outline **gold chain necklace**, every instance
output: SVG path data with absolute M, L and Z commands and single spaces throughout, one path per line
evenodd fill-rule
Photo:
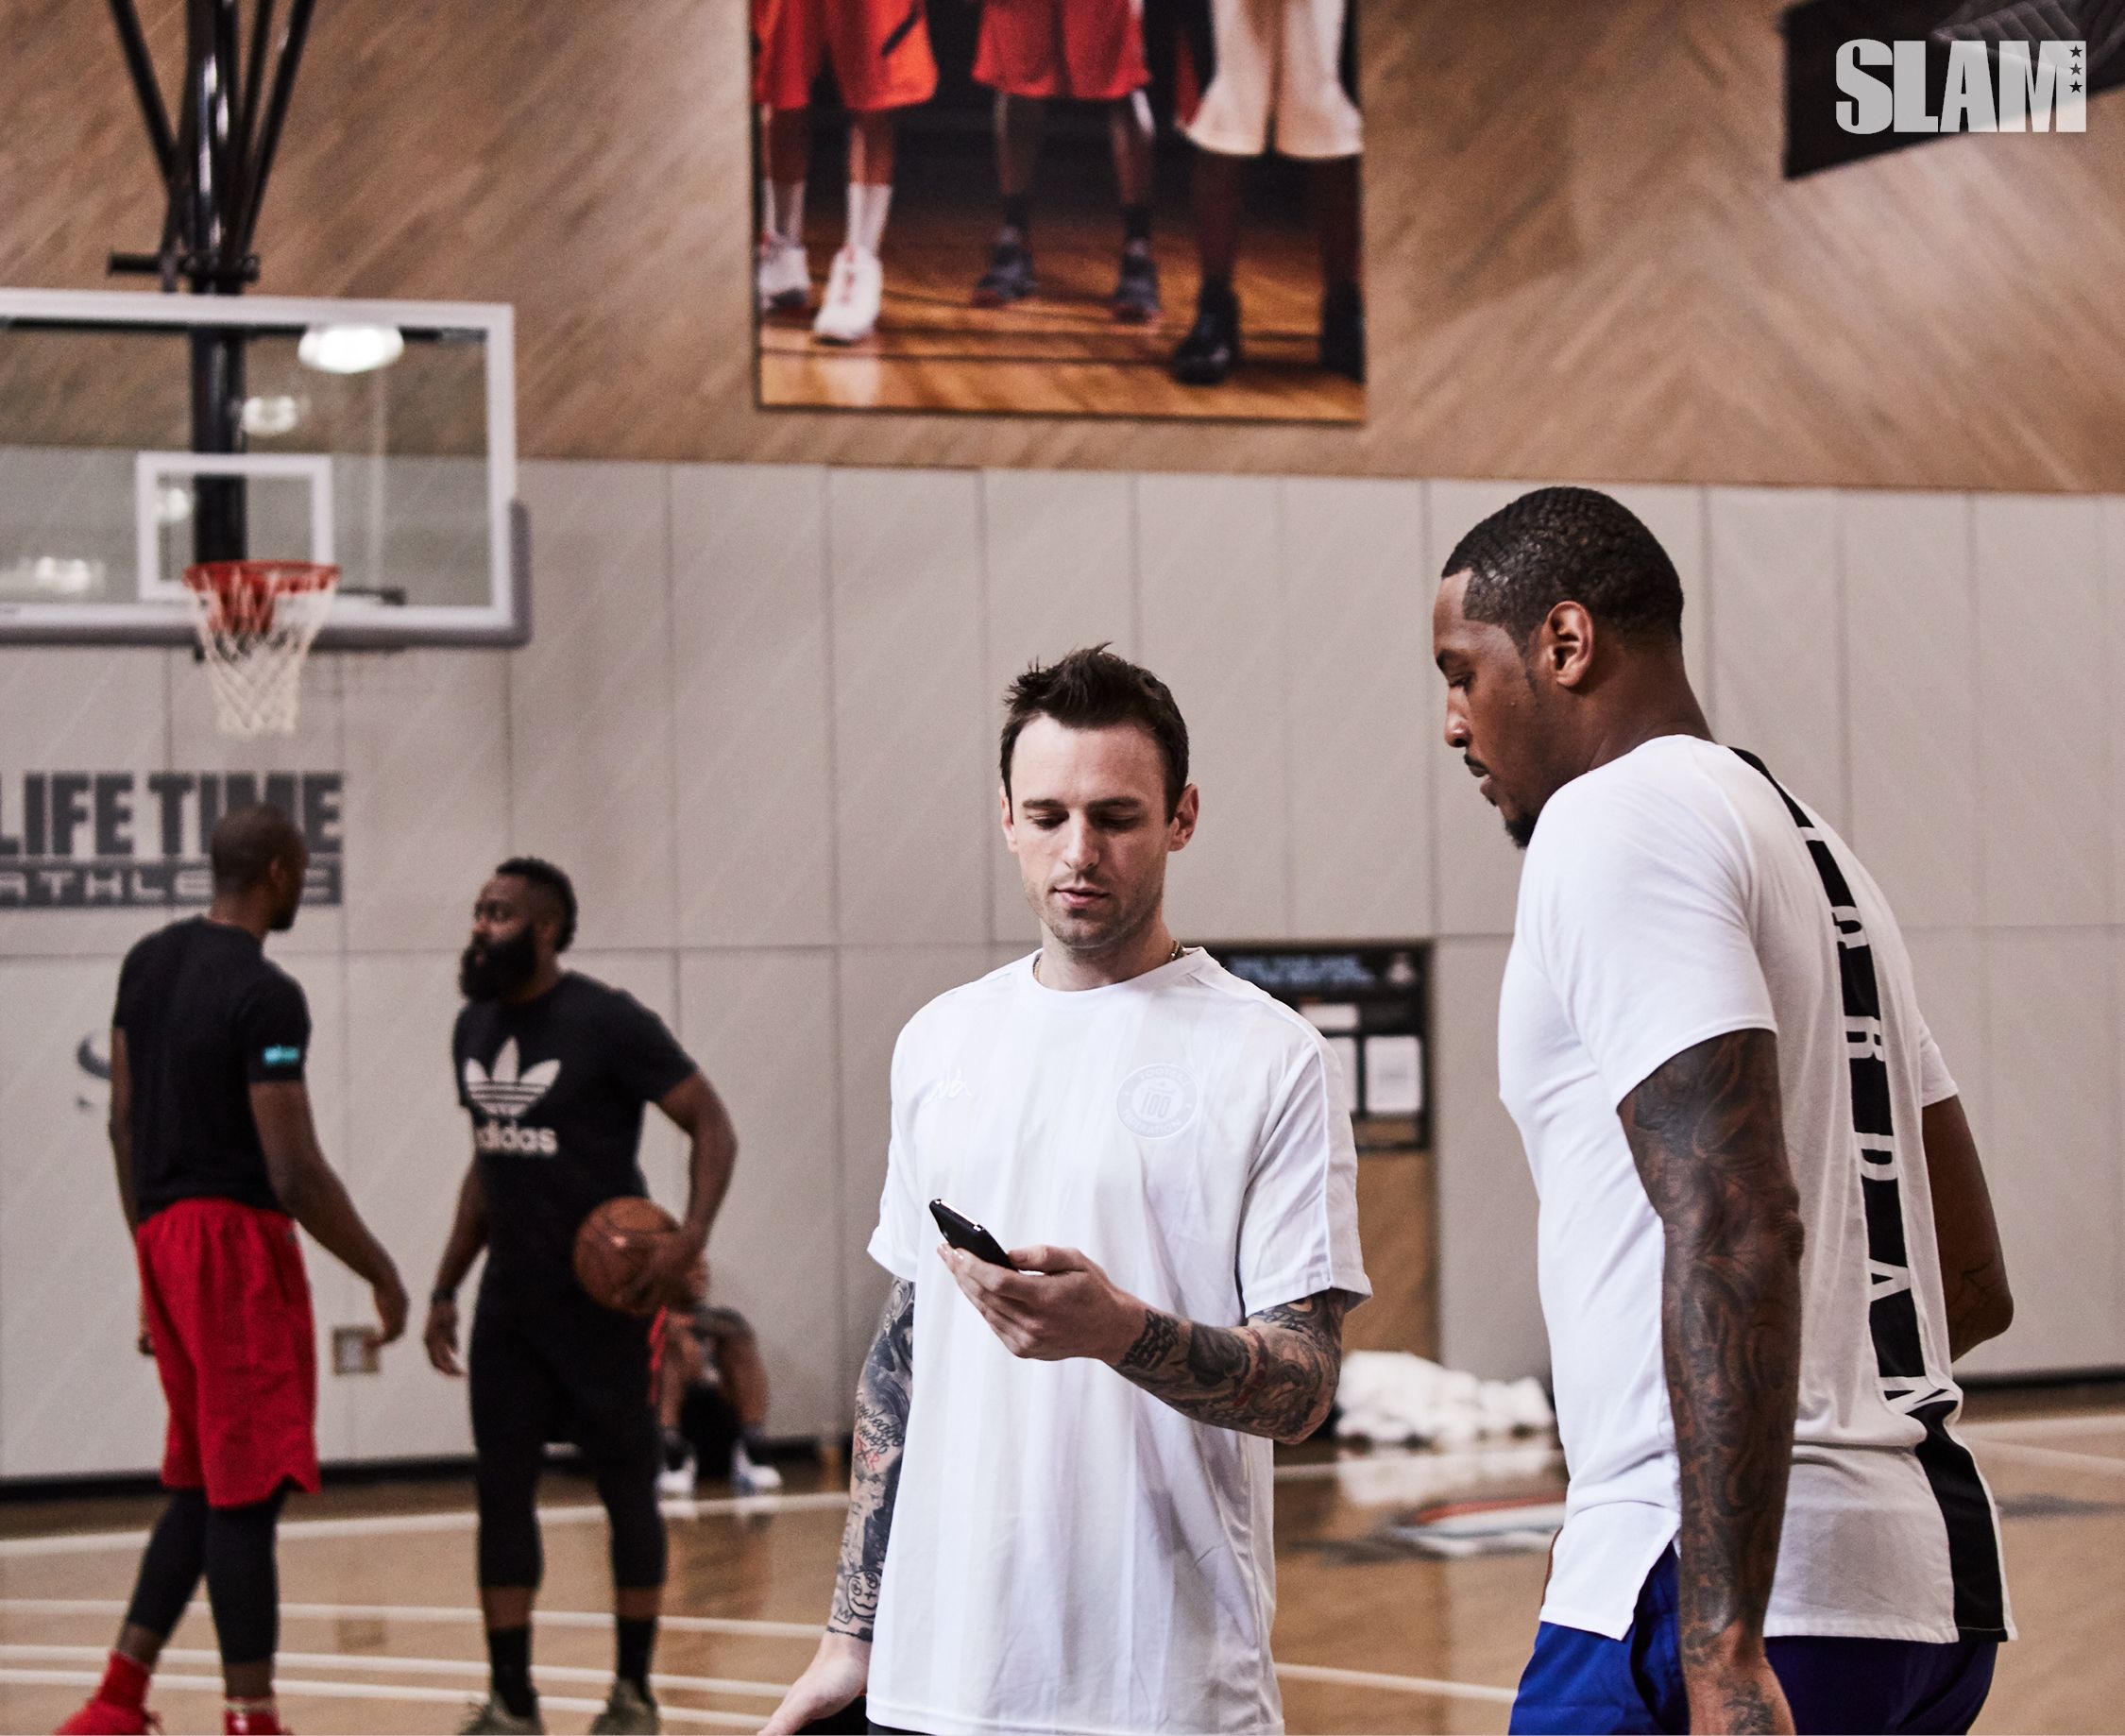
M 1163 968 L 1164 964 L 1168 964 L 1181 959 L 1186 949 L 1182 942 L 1176 941 L 1172 951 L 1161 966 L 1152 968 Z M 1036 981 L 1041 981 L 1039 966 L 1043 952 L 1037 952 L 1032 966 L 1032 974 Z

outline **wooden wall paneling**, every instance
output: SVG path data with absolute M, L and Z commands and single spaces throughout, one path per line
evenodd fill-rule
M 341 0 L 319 12 L 259 237 L 269 292 L 506 300 L 518 308 L 521 449 L 535 456 L 1522 477 L 2066 491 L 2125 489 L 2125 328 L 2107 315 L 2125 273 L 2125 96 L 2099 97 L 2084 133 L 1946 139 L 1788 185 L 1780 179 L 1780 0 L 1622 0 L 1537 12 L 1462 0 L 1360 0 L 1372 366 L 1365 426 L 1228 425 L 758 409 L 753 385 L 746 0 L 639 0 L 621 6 Z M 154 245 L 159 196 L 107 11 L 64 0 L 15 0 L 0 94 L 12 117 L 0 169 L 16 196 L 0 221 L 0 281 L 44 286 L 101 285 L 106 250 Z M 144 23 L 166 70 L 181 49 L 182 6 L 149 0 Z M 1186 258 L 1185 214 L 1161 213 L 1161 246 L 1178 271 Z

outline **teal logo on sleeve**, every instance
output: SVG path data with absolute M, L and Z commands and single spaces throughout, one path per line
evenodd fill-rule
M 300 1062 L 302 1050 L 298 1047 L 281 1045 L 267 1047 L 263 1053 L 263 1063 L 268 1066 L 292 1065 Z

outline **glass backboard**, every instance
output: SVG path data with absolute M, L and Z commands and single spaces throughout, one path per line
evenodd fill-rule
M 0 641 L 189 643 L 193 631 L 180 577 L 195 560 L 242 558 L 333 562 L 342 570 L 339 591 L 317 644 L 344 648 L 431 643 L 514 645 L 529 636 L 528 531 L 516 497 L 512 312 L 507 306 L 126 293 L 0 290 Z

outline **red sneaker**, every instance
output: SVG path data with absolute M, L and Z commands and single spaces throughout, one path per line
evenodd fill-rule
M 289 1736 L 285 1726 L 279 1721 L 277 1708 L 269 1707 L 246 1710 L 231 1707 L 224 1710 L 224 1736 Z
M 155 1715 L 143 1708 L 124 1706 L 101 1697 L 93 1697 L 58 1727 L 59 1736 L 145 1736 L 149 1732 L 161 1732 L 162 1727 Z

